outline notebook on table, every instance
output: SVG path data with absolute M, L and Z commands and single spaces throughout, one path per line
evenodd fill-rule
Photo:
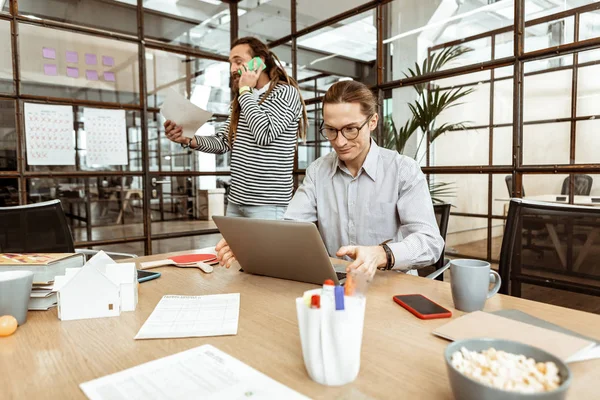
M 20 271 L 18 270 L 32 271 L 34 274 L 33 280 L 34 284 L 48 284 L 54 281 L 55 276 L 60 275 L 64 275 L 66 268 L 75 268 L 83 266 L 85 262 L 85 255 L 77 253 L 0 253 L 0 272 L 9 271 Z
M 539 348 L 557 356 L 568 363 L 590 359 L 600 358 L 600 346 L 596 340 L 580 335 L 548 322 L 515 310 L 503 310 L 498 314 L 479 311 L 466 314 L 434 330 L 433 334 L 452 341 L 473 338 L 493 338 L 517 341 Z

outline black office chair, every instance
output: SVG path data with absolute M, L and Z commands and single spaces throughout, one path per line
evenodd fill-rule
M 583 174 L 574 174 L 574 195 L 588 196 L 590 195 L 593 182 L 593 178 L 591 176 Z M 571 176 L 564 179 L 561 191 L 561 195 L 569 195 L 570 179 Z
M 506 177 L 505 175 L 505 180 L 507 187 L 509 195 L 510 198 L 515 197 L 513 193 L 512 186 L 512 175 L 507 175 Z M 525 191 L 523 185 L 521 190 L 522 196 L 523 197 L 525 197 Z
M 440 231 L 440 234 L 445 242 L 446 238 L 449 221 L 451 206 L 451 204 L 445 203 L 439 203 L 433 205 L 435 217 Z M 434 272 L 429 274 L 427 277 L 441 281 L 443 281 L 443 274 L 433 277 L 435 275 L 435 271 L 437 271 L 443 268 L 449 261 L 449 260 L 445 258 L 445 246 L 438 261 L 434 264 L 423 269 L 419 269 L 421 273 L 428 272 L 433 268 Z
M 499 271 L 502 281 L 500 293 L 521 297 L 521 287 L 523 283 L 586 294 L 600 296 L 600 228 L 600 208 L 548 203 L 533 202 L 520 199 L 512 199 L 510 203 L 505 232 L 503 238 L 499 263 Z M 547 257 L 542 261 L 525 251 L 524 239 L 527 235 L 525 226 L 528 220 L 533 220 L 544 225 L 550 233 L 547 239 L 551 244 L 544 250 L 555 253 L 556 257 Z M 586 232 L 586 240 L 583 245 L 573 240 L 573 233 L 576 229 L 580 232 Z
M 60 200 L 52 200 L 50 201 L 11 207 L 0 207 L 0 252 L 5 253 L 68 253 L 79 252 L 87 256 L 97 254 L 98 250 L 75 249 L 73 239 Z M 109 256 L 118 257 L 138 257 L 134 254 L 111 252 L 106 252 Z
M 543 224 L 539 224 L 534 220 L 528 220 L 525 222 L 525 226 L 527 233 L 527 243 L 526 248 L 538 254 L 538 258 L 543 258 L 544 254 L 543 249 L 536 245 L 533 241 L 536 236 L 545 236 L 545 227 Z M 505 180 L 510 198 L 514 197 L 512 190 L 512 175 L 506 175 Z M 525 191 L 523 185 L 521 192 L 523 197 L 525 197 Z

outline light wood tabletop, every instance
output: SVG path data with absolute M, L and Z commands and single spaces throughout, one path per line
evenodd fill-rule
M 244 274 L 235 269 L 216 268 L 212 274 L 205 274 L 199 270 L 167 267 L 155 269 L 163 274 L 161 278 L 140 284 L 138 305 L 135 312 L 123 312 L 120 317 L 60 322 L 55 308 L 44 312 L 29 312 L 27 323 L 20 327 L 14 335 L 0 339 L 0 399 L 85 399 L 78 384 L 204 344 L 211 344 L 274 379 L 311 398 L 336 399 L 452 399 L 443 357 L 443 352 L 448 342 L 431 334 L 432 330 L 450 320 L 443 319 L 425 321 L 418 319 L 393 302 L 392 296 L 398 294 L 420 293 L 452 310 L 455 318 L 462 313 L 454 310 L 448 283 L 391 272 L 378 272 L 368 291 L 360 373 L 355 382 L 341 387 L 326 387 L 313 382 L 307 374 L 303 364 L 294 299 L 315 285 Z M 236 336 L 154 340 L 133 340 L 135 335 L 164 294 L 200 295 L 241 292 L 239 328 Z M 485 310 L 518 309 L 588 336 L 599 337 L 600 316 L 497 294 L 487 302 Z M 571 364 L 574 379 L 568 399 L 597 399 L 597 384 L 600 378 L 600 359 Z M 138 262 L 161 259 L 165 256 L 156 255 L 137 259 Z

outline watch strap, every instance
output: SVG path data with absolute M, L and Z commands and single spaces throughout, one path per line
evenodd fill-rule
M 239 88 L 239 95 L 241 95 L 247 92 L 251 93 L 252 91 L 252 89 L 248 86 L 243 86 Z
M 181 147 L 185 149 L 190 148 L 191 148 L 191 144 L 194 138 L 190 138 L 187 144 L 181 143 Z

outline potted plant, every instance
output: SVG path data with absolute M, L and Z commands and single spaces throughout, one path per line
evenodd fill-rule
M 460 104 L 459 100 L 473 92 L 473 88 L 457 88 L 443 89 L 433 82 L 413 85 L 417 95 L 416 100 L 408 105 L 412 115 L 401 128 L 396 127 L 391 115 L 384 116 L 383 125 L 383 146 L 397 151 L 401 154 L 405 154 L 407 143 L 415 132 L 420 131 L 422 134 L 414 154 L 408 155 L 420 162 L 423 156 L 419 159 L 419 152 L 425 140 L 431 143 L 443 134 L 459 129 L 466 129 L 467 121 L 437 124 L 437 118 L 443 111 Z M 461 46 L 454 46 L 446 48 L 427 57 L 420 66 L 417 62 L 414 68 L 409 68 L 404 75 L 408 78 L 416 77 L 438 71 L 446 65 L 472 49 Z M 444 202 L 440 197 L 452 197 L 455 189 L 451 183 L 439 182 L 430 182 L 430 193 L 434 203 Z

